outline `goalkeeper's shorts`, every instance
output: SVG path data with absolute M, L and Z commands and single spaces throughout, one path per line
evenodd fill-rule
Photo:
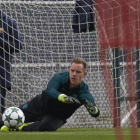
M 41 95 L 38 95 L 36 96 L 32 99 L 26 103 L 22 105 L 19 107 L 23 112 L 25 116 L 25 122 L 31 122 L 38 121 L 42 119 L 42 115 L 43 116 L 50 112 L 47 112 L 46 109 L 45 111 L 42 103 L 42 99 Z

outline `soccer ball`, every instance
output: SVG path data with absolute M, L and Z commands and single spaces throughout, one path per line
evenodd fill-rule
M 16 107 L 10 107 L 8 108 L 4 111 L 4 112 L 2 116 L 2 119 L 5 125 L 10 128 L 15 129 L 16 128 L 17 129 L 18 128 L 24 123 L 25 119 L 24 112 L 23 114 L 22 110 Z

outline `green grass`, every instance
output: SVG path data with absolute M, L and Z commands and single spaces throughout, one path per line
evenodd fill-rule
M 84 128 L 82 129 L 60 129 L 54 132 L 0 132 L 0 140 L 34 140 L 116 140 L 115 134 L 113 129 L 96 129 L 88 128 Z M 129 130 L 127 129 L 125 129 L 123 130 L 124 140 L 131 140 L 131 136 Z M 138 134 L 138 139 L 140 139 L 140 130 L 139 130 Z

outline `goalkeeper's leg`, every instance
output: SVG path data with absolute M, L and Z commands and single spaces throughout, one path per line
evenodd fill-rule
M 40 121 L 36 121 L 32 123 L 27 126 L 24 126 L 22 129 L 22 131 L 55 131 L 62 126 L 65 122 L 65 121 L 51 114 L 47 115 L 46 115 L 42 117 Z
M 66 122 L 61 119 L 51 114 L 50 114 L 49 110 L 48 113 L 46 109 L 45 111 L 44 108 L 42 105 L 42 100 L 40 99 L 42 99 L 40 95 L 38 95 L 31 100 L 25 104 L 20 106 L 20 108 L 23 112 L 25 116 L 25 123 L 34 122 L 28 125 L 29 126 L 25 126 L 20 130 L 25 131 L 54 131 L 61 127 L 61 126 Z

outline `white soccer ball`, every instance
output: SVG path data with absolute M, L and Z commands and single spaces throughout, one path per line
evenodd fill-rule
M 25 119 L 24 112 L 23 114 L 22 110 L 16 107 L 10 107 L 8 108 L 4 111 L 4 112 L 2 116 L 2 120 L 4 121 L 4 125 L 5 125 L 10 128 L 14 129 L 15 127 L 17 129 L 18 128 L 24 123 Z

